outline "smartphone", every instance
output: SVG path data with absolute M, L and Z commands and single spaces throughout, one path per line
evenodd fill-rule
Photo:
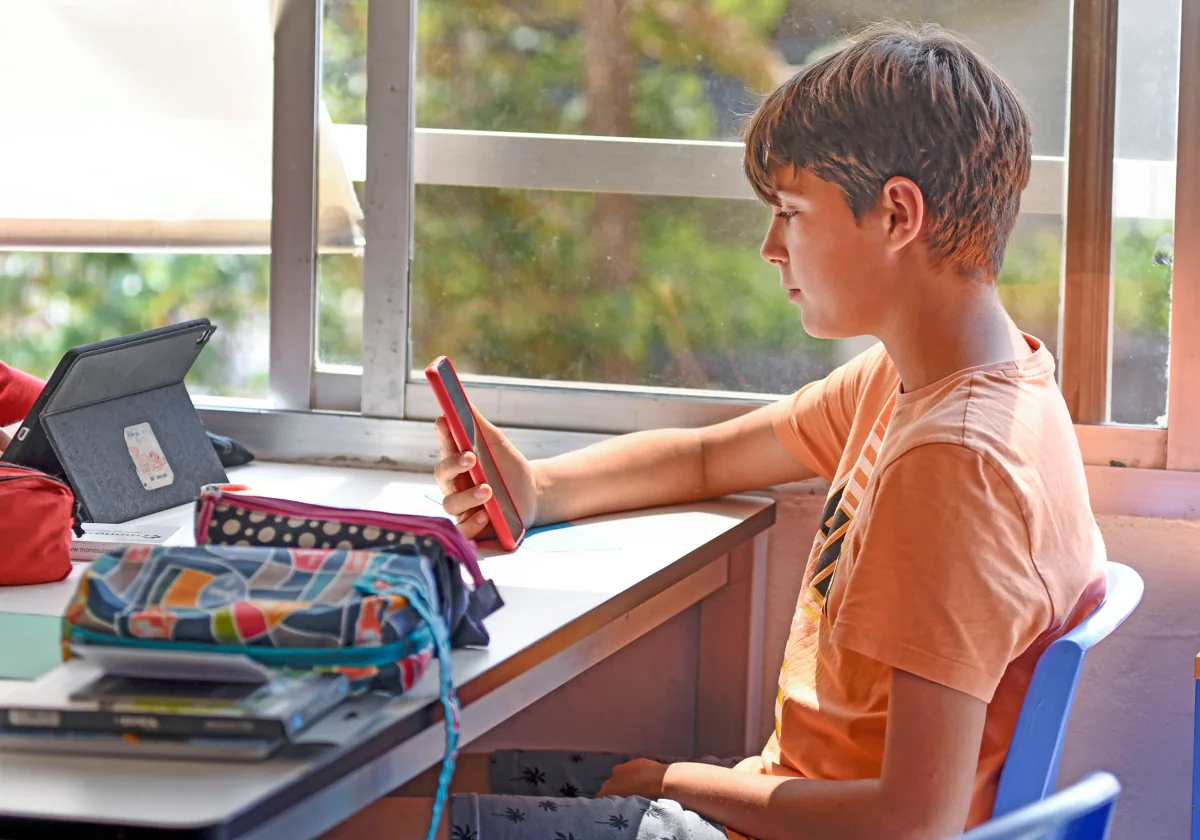
M 513 500 L 491 451 L 489 444 L 475 416 L 450 360 L 445 356 L 439 356 L 427 367 L 425 373 L 446 419 L 454 442 L 460 452 L 473 452 L 477 461 L 468 472 L 475 485 L 486 483 L 492 488 L 492 495 L 483 505 L 502 547 L 509 551 L 515 550 L 524 536 L 525 529 L 522 518 Z

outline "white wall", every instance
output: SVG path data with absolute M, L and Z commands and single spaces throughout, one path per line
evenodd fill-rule
M 1060 782 L 1067 785 L 1093 769 L 1107 769 L 1119 778 L 1125 788 L 1117 809 L 1113 840 L 1179 840 L 1188 836 L 1190 813 L 1194 661 L 1200 650 L 1200 522 L 1109 516 L 1099 518 L 1111 558 L 1136 568 L 1146 582 L 1146 594 L 1137 611 L 1115 635 L 1097 647 L 1086 663 L 1066 744 Z M 471 751 L 507 746 L 601 749 L 669 755 L 688 751 L 694 727 L 698 614 L 694 607 L 563 687 L 466 749 Z M 773 716 L 776 678 L 804 566 L 823 503 L 824 488 L 815 483 L 793 485 L 773 493 L 779 502 L 778 521 L 770 536 L 764 692 L 764 742 Z
M 1110 558 L 1130 565 L 1140 573 L 1147 585 L 1143 601 L 1127 622 L 1088 656 L 1065 746 L 1060 783 L 1070 783 L 1093 769 L 1105 769 L 1117 775 L 1125 789 L 1117 806 L 1113 836 L 1117 840 L 1179 840 L 1190 835 L 1195 659 L 1200 650 L 1200 522 L 1106 516 L 1099 518 Z

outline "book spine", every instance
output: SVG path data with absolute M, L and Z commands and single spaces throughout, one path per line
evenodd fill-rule
M 89 561 L 114 551 L 128 547 L 129 543 L 120 543 L 80 542 L 76 541 L 72 543 L 70 550 L 70 560 L 75 561 Z
M 267 740 L 278 740 L 289 736 L 280 720 L 249 717 L 235 717 L 216 715 L 186 715 L 139 711 L 77 710 L 54 710 L 35 708 L 9 708 L 0 717 L 1 729 L 37 729 L 67 731 L 84 731 L 121 734 L 147 734 L 176 737 L 241 738 Z
M 280 721 L 288 739 L 291 740 L 309 728 L 311 725 L 345 700 L 348 695 L 348 680 L 340 675 L 334 679 L 329 679 L 309 701 L 289 715 L 284 715 Z

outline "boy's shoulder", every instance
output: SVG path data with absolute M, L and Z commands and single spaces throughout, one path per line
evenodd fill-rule
M 1083 482 L 1082 459 L 1071 419 L 1056 380 L 1054 358 L 1043 345 L 1021 359 L 966 370 L 912 393 L 898 393 L 881 461 L 887 465 L 924 445 L 945 444 L 971 451 L 1019 494 L 1043 483 L 1036 478 L 1075 473 Z

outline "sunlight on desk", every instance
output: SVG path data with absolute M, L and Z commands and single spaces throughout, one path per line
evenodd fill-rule
M 416 482 L 406 474 L 406 480 L 394 481 L 387 484 L 363 506 L 369 509 L 397 513 L 414 514 L 452 519 L 442 508 L 440 501 L 441 495 L 436 486 L 432 484 L 432 477 L 429 478 L 430 484 L 426 486 Z

